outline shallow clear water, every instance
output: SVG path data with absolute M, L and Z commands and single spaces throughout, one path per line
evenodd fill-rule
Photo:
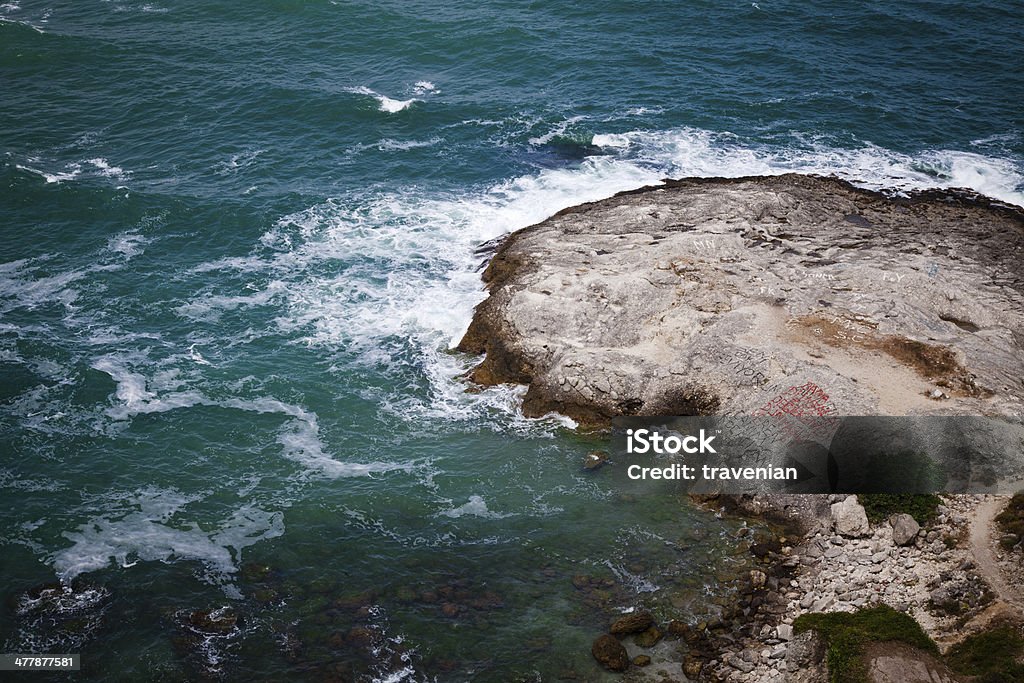
M 594 678 L 588 645 L 615 609 L 641 603 L 693 621 L 714 611 L 707 598 L 742 560 L 728 522 L 691 509 L 672 492 L 632 491 L 614 467 L 585 475 L 579 463 L 600 442 L 576 435 L 558 420 L 524 421 L 508 388 L 467 394 L 458 378 L 475 360 L 450 353 L 481 298 L 478 245 L 564 208 L 671 176 L 830 172 L 876 189 L 963 186 L 1024 205 L 1024 27 L 1015 3 L 879 2 L 510 3 L 324 2 L 21 2 L 0 4 L 0 539 L 7 596 L 57 578 L 103 589 L 98 605 L 52 623 L 35 611 L 5 607 L 0 618 L 4 652 L 36 647 L 85 653 L 85 679 L 191 678 L 212 665 L 228 678 L 362 676 L 370 680 L 508 680 L 517 675 L 549 680 L 568 667 Z M 240 629 L 200 647 L 188 640 L 182 614 L 231 604 L 242 618 Z M 612 583 L 574 587 L 576 574 Z

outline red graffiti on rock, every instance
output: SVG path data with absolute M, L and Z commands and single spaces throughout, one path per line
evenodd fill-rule
M 754 416 L 783 418 L 782 426 L 792 440 L 828 440 L 834 435 L 839 423 L 835 407 L 829 400 L 829 395 L 820 387 L 810 380 L 804 384 L 792 386 L 771 400 L 754 412 Z

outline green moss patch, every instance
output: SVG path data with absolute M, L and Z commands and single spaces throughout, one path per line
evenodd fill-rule
M 978 683 L 1018 683 L 1024 680 L 1024 665 L 1017 661 L 1024 651 L 1024 639 L 1017 630 L 1009 626 L 1004 626 L 970 636 L 950 650 L 947 656 L 948 665 L 957 673 L 977 677 Z
M 858 500 L 864 507 L 870 523 L 877 524 L 883 522 L 893 514 L 904 513 L 911 515 L 923 528 L 937 516 L 937 508 L 942 502 L 938 496 L 930 494 L 891 494 L 879 493 L 877 494 L 858 494 Z
M 827 661 L 831 683 L 863 683 L 868 680 L 866 666 L 863 660 L 864 648 L 867 643 L 899 641 L 933 654 L 938 655 L 938 648 L 913 618 L 884 604 L 850 613 L 839 612 L 804 614 L 794 621 L 794 629 L 798 634 L 812 629 L 820 634 L 827 644 Z

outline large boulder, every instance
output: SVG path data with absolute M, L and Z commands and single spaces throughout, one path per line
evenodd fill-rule
M 851 495 L 841 502 L 831 504 L 831 516 L 836 532 L 843 536 L 854 538 L 867 536 L 870 532 L 870 527 L 864 507 L 859 503 L 855 495 Z
M 597 661 L 608 670 L 618 672 L 625 671 L 629 665 L 630 661 L 628 654 L 624 646 L 613 636 L 605 634 L 596 639 L 592 646 L 592 654 Z
M 900 513 L 892 516 L 889 520 L 893 530 L 893 540 L 896 545 L 901 546 L 905 546 L 913 543 L 920 530 L 920 526 L 917 522 L 911 515 L 904 513 Z
M 655 621 L 651 613 L 643 610 L 640 610 L 633 613 L 623 616 L 611 624 L 610 633 L 617 635 L 625 635 L 635 633 L 639 633 L 645 631 L 654 625 Z

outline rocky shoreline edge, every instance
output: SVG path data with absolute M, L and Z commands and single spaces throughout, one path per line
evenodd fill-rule
M 801 615 L 857 611 L 885 606 L 911 617 L 944 653 L 968 636 L 1005 623 L 1019 630 L 1024 624 L 1024 615 L 1015 601 L 1022 596 L 1018 585 L 1002 596 L 990 585 L 1005 569 L 981 565 L 979 543 L 990 547 L 993 541 L 988 525 L 983 535 L 971 534 L 981 509 L 991 504 L 1003 508 L 1008 496 L 948 495 L 936 501 L 935 516 L 921 525 L 908 513 L 895 513 L 873 524 L 856 496 L 836 495 L 828 496 L 798 496 L 798 501 L 779 496 L 703 500 L 701 504 L 786 523 L 787 531 L 773 543 L 754 545 L 753 550 L 762 562 L 743 589 L 730 629 L 710 635 L 699 671 L 691 655 L 690 672 L 700 681 L 791 681 L 797 683 L 829 680 L 825 643 L 817 631 L 798 629 Z M 863 659 L 871 681 L 964 681 L 935 653 L 904 646 L 871 647 Z
M 482 275 L 489 292 L 457 349 L 485 357 L 467 378 L 478 385 L 525 384 L 524 414 L 566 414 L 585 428 L 603 428 L 618 415 L 749 415 L 781 408 L 786 415 L 1023 415 L 1024 406 L 1024 210 L 962 190 L 929 191 L 898 197 L 861 189 L 839 179 L 793 174 L 769 177 L 682 179 L 570 208 L 482 249 L 495 251 Z M 701 498 L 700 505 L 785 525 L 776 540 L 751 546 L 761 565 L 750 572 L 726 618 L 712 624 L 653 624 L 645 613 L 631 614 L 594 642 L 594 657 L 629 680 L 828 681 L 826 642 L 801 616 L 882 610 L 911 617 L 924 650 L 899 642 L 870 643 L 862 658 L 872 681 L 962 682 L 940 657 L 940 648 L 993 624 L 1010 623 L 1020 635 L 1019 585 L 1011 592 L 997 562 L 980 563 L 992 542 L 990 511 L 1002 498 L 966 495 L 947 496 L 935 504 L 934 518 L 917 520 L 899 511 L 870 522 L 858 496 L 768 496 Z M 683 649 L 653 658 L 640 645 L 665 636 L 683 641 Z M 1024 472 L 1019 454 L 1007 454 L 1010 474 Z
M 607 669 L 624 673 L 624 681 L 735 681 L 815 683 L 844 679 L 830 678 L 828 643 L 818 631 L 800 626 L 803 615 L 871 613 L 906 615 L 920 632 L 939 646 L 934 651 L 897 641 L 869 645 L 861 660 L 870 681 L 953 683 L 970 679 L 953 671 L 942 656 L 967 638 L 1006 626 L 1019 633 L 1024 626 L 1020 603 L 1024 579 L 1000 592 L 991 585 L 1014 577 L 1005 570 L 1021 562 L 1021 552 L 1000 554 L 1003 566 L 985 566 L 984 551 L 995 544 L 987 508 L 1003 509 L 1008 496 L 960 495 L 932 499 L 933 514 L 922 526 L 908 513 L 894 513 L 873 523 L 855 495 L 696 496 L 694 502 L 709 510 L 774 523 L 774 534 L 758 537 L 749 547 L 758 564 L 741 579 L 741 586 L 718 620 L 692 624 L 683 617 L 658 625 L 648 611 L 637 610 L 611 623 L 608 633 L 596 638 L 592 653 Z M 669 647 L 654 647 L 663 636 Z M 984 524 L 985 534 L 978 534 L 977 522 Z

